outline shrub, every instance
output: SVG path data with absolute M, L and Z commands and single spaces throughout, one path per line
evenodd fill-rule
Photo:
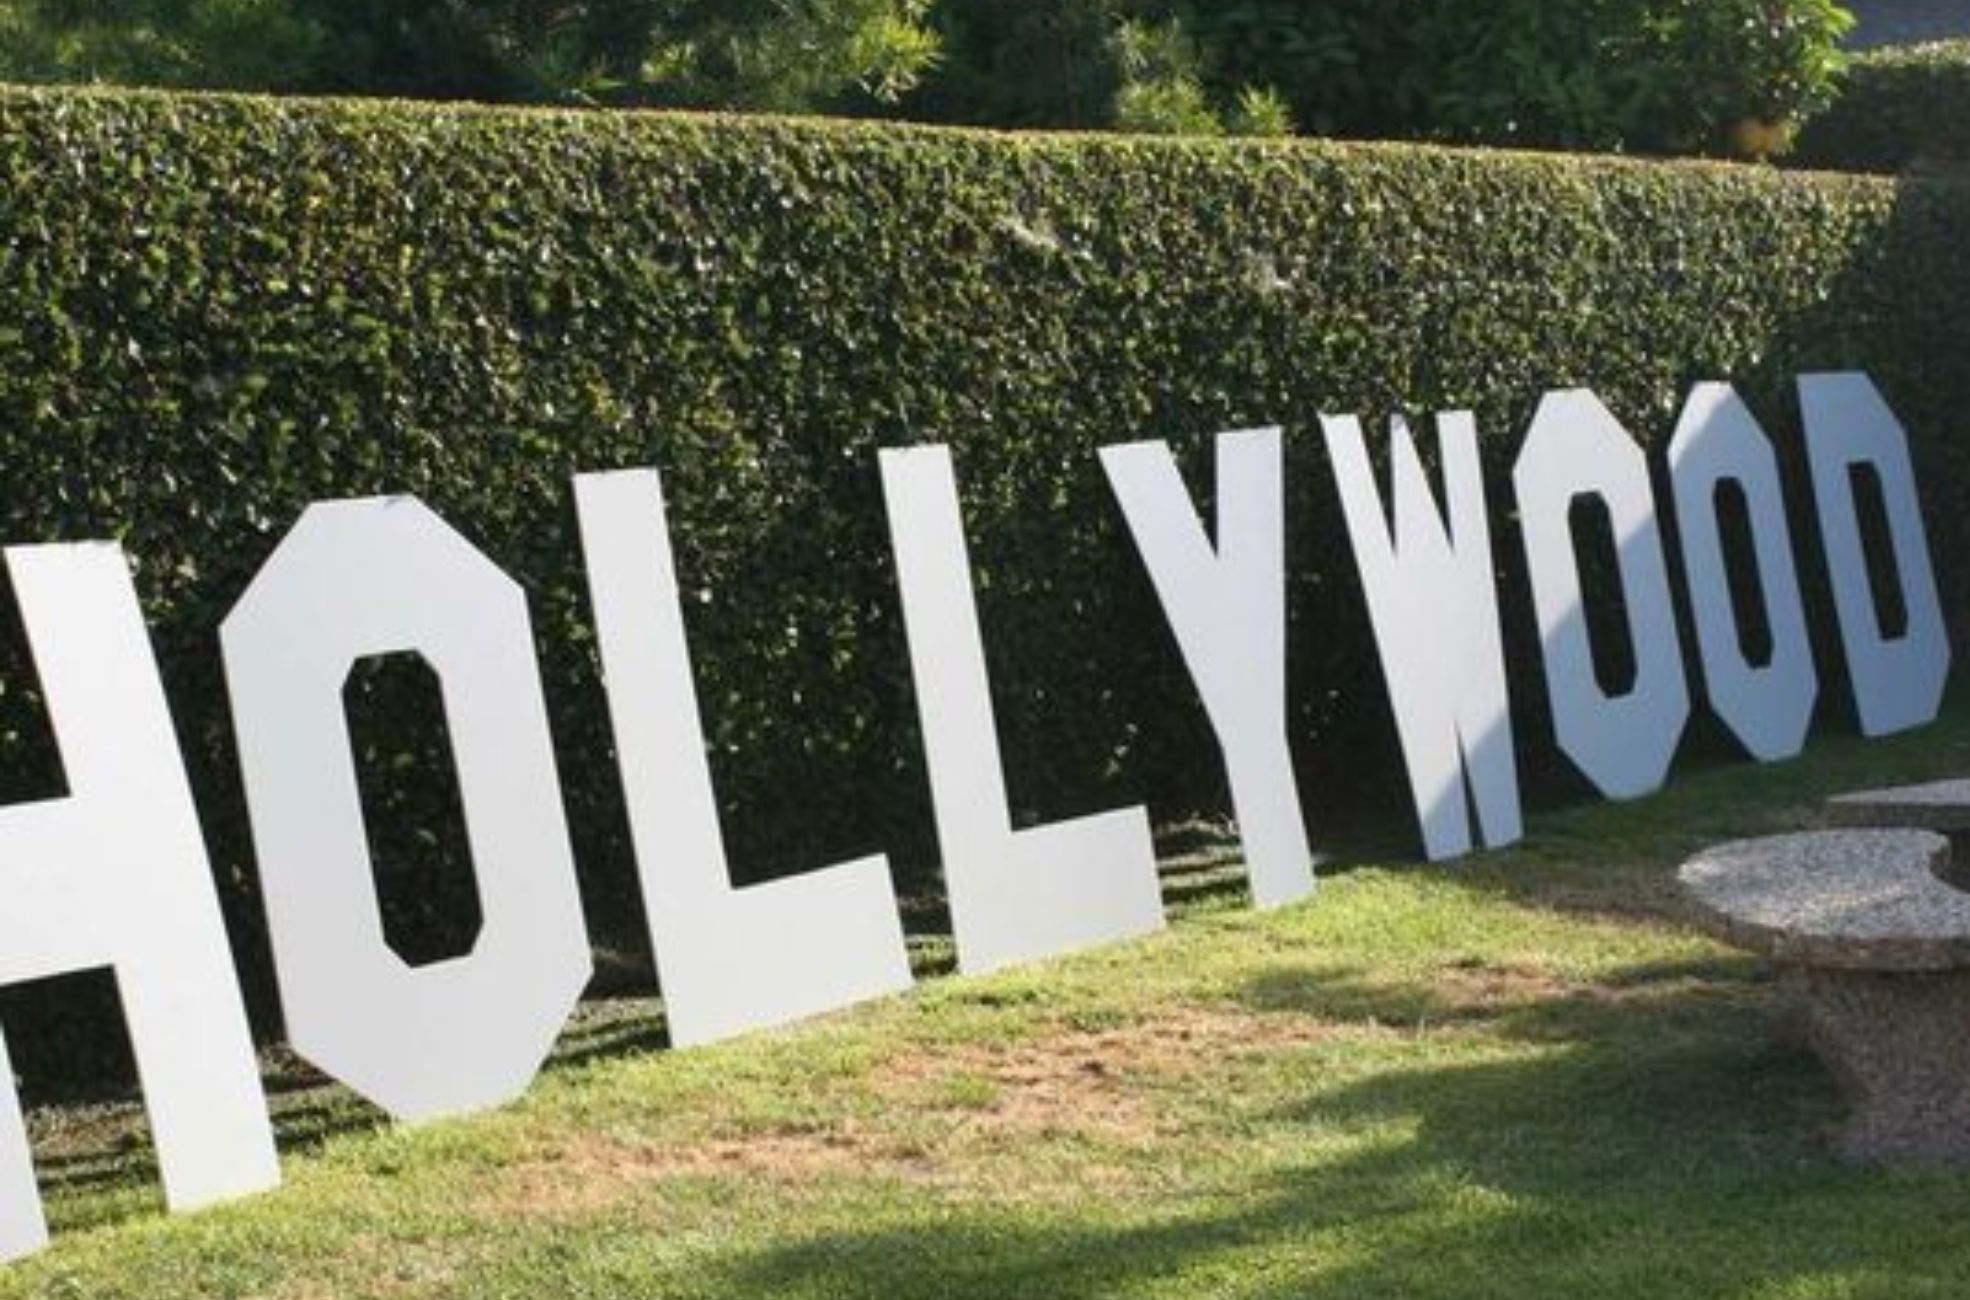
M 1222 133 L 1223 125 L 1209 103 L 1199 75 L 1200 54 L 1178 22 L 1160 24 L 1124 22 L 1113 36 L 1122 78 L 1113 110 L 1114 125 L 1121 130 L 1161 134 L 1215 135 Z
M 1096 128 L 1113 125 L 1117 97 L 1125 81 L 1117 35 L 1130 14 L 1120 0 L 1031 0 L 1022 4 L 1000 0 L 938 0 L 929 13 L 940 39 L 942 60 L 904 104 L 905 114 L 925 120 L 1006 127 Z
M 1290 107 L 1282 96 L 1270 87 L 1246 87 L 1241 89 L 1227 118 L 1226 127 L 1231 134 L 1260 137 L 1282 137 L 1294 134 L 1295 128 Z
M 1818 108 L 1830 97 L 1840 63 L 1838 41 L 1852 21 L 1832 0 L 1503 0 L 1474 5 L 1466 0 L 1234 0 L 1224 4 L 1195 4 L 1187 11 L 1221 85 L 1264 84 L 1282 91 L 1299 121 L 1322 133 L 1660 152 L 1716 152 L 1727 146 L 1732 125 L 1745 119 L 1789 121 Z
M 1799 139 L 1794 161 L 1801 165 L 1854 171 L 1895 172 L 1911 167 L 1960 166 L 1970 162 L 1970 40 L 1873 51 L 1855 58 L 1837 102 L 1809 122 Z
M 935 119 L 1003 125 L 1106 126 L 1213 133 L 1224 124 L 1251 123 L 1242 133 L 1271 134 L 1293 122 L 1317 134 L 1676 153 L 1728 151 L 1741 122 L 1790 122 L 1826 103 L 1840 66 L 1839 39 L 1852 20 L 1829 0 L 1321 0 L 941 0 L 947 59 L 909 109 Z M 1194 56 L 1150 61 L 1182 70 L 1146 77 L 1130 68 L 1143 34 L 1175 31 L 1194 45 Z M 1252 124 L 1240 101 L 1253 93 L 1272 97 L 1262 118 Z
M 13 542 L 118 536 L 134 560 L 250 984 L 265 1011 L 264 957 L 215 639 L 221 618 L 281 535 L 313 499 L 418 492 L 529 590 L 591 921 L 603 942 L 635 951 L 640 929 L 567 482 L 573 472 L 650 463 L 664 471 L 714 771 L 735 859 L 748 879 L 886 848 L 912 894 L 929 897 L 932 835 L 874 450 L 926 439 L 954 444 L 1013 799 L 1020 818 L 1053 818 L 1144 798 L 1159 815 L 1224 806 L 1215 745 L 1096 463 L 1098 445 L 1169 437 L 1208 496 L 1209 434 L 1275 421 L 1290 426 L 1291 728 L 1319 838 L 1350 816 L 1407 813 L 1365 615 L 1312 422 L 1317 411 L 1476 410 L 1497 489 L 1543 389 L 1591 384 L 1643 439 L 1660 444 L 1692 380 L 1736 379 L 1784 444 L 1793 431 L 1790 377 L 1807 369 L 1867 368 L 1909 423 L 1932 504 L 1968 492 L 1970 194 L 1964 186 L 1387 146 L 989 135 L 879 126 L 99 93 L 5 91 L 0 110 L 0 533 Z M 47 731 L 16 689 L 0 700 L 0 798 L 59 792 Z M 1516 697 L 1528 756 L 1541 751 L 1540 687 L 1510 530 L 1499 529 Z M 1932 519 L 1950 610 L 1964 623 L 1970 514 Z M 399 812 L 422 831 L 450 824 L 441 783 L 408 781 Z M 356 738 L 376 771 L 398 771 L 374 734 Z

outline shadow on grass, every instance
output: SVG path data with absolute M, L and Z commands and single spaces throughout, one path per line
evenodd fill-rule
M 1452 987 L 1379 979 L 1363 968 L 1322 964 L 1278 964 L 1249 979 L 1240 1000 L 1247 1010 L 1268 1014 L 1293 1013 L 1324 1022 L 1374 1025 L 1419 1031 L 1445 1026 L 1478 1026 L 1512 1040 L 1574 1040 L 1615 1035 L 1629 1018 L 1647 1016 L 1657 1027 L 1697 1018 L 1717 1030 L 1717 1017 L 1729 1017 L 1736 1032 L 1769 1032 L 1773 1007 L 1766 992 L 1776 979 L 1770 967 L 1750 957 L 1723 955 L 1714 958 L 1640 963 L 1611 972 L 1591 985 L 1568 985 L 1547 976 L 1475 963 L 1466 968 L 1448 967 L 1443 974 Z
M 1788 1281 L 1834 1287 L 1796 1294 L 1948 1294 L 1970 1271 L 1970 1226 L 1956 1210 L 1970 1176 L 1846 1170 L 1826 1156 L 1825 1137 L 1841 1111 L 1829 1080 L 1783 1029 L 1769 998 L 1741 964 L 1673 963 L 1626 971 L 1614 997 L 1532 997 L 1490 1006 L 1415 985 L 1378 986 L 1355 972 L 1286 968 L 1256 977 L 1243 993 L 1249 1009 L 1415 1026 L 1485 1020 L 1503 1041 L 1499 1054 L 1416 1050 L 1366 1077 L 1323 1079 L 1319 1056 L 1309 1056 L 1306 1080 L 1237 1125 L 1293 1158 L 1244 1166 L 1204 1152 L 1198 1166 L 1111 1207 L 1096 1200 L 1060 1208 L 962 1202 L 868 1226 L 857 1224 L 752 1251 L 717 1267 L 719 1287 L 733 1294 L 872 1300 L 906 1294 L 964 1297 L 1234 1294 L 1259 1297 L 1730 1296 L 1785 1294 Z M 1895 1285 L 1842 1287 L 1887 1265 Z
M 1682 921 L 1687 911 L 1673 880 L 1678 865 L 1697 850 L 1723 840 L 1826 827 L 1825 800 L 1838 792 L 1970 775 L 1970 690 L 1959 688 L 1933 725 L 1901 736 L 1874 738 L 1846 735 L 1817 737 L 1802 758 L 1768 764 L 1715 756 L 1679 772 L 1663 791 L 1629 803 L 1595 802 L 1530 814 L 1521 843 L 1446 863 L 1405 862 L 1406 852 L 1377 858 L 1377 846 L 1351 845 L 1327 874 L 1368 866 L 1442 876 L 1476 891 L 1520 904 L 1615 918 Z
M 140 1213 L 164 1211 L 157 1159 L 141 1102 L 133 1097 L 98 1106 L 50 1108 L 30 1118 L 36 1171 L 52 1224 L 67 1231 L 113 1223 Z M 383 1130 L 393 1123 L 388 1114 L 284 1050 L 274 1049 L 262 1059 L 262 1077 L 278 1149 L 284 1158 L 314 1151 L 339 1138 Z M 586 1002 L 561 1035 L 544 1070 L 550 1072 L 580 1068 L 594 1062 L 667 1049 L 670 1040 L 660 1003 L 652 997 Z

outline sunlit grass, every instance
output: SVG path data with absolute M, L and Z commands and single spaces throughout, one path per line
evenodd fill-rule
M 1961 1296 L 1970 1284 L 1970 1175 L 1848 1170 L 1827 1152 L 1841 1103 L 1824 1071 L 1796 1039 L 1767 967 L 1706 941 L 1676 922 L 1672 868 L 1700 842 L 1808 822 L 1827 791 L 1970 770 L 1970 712 L 1959 706 L 1936 728 L 1890 741 L 1820 740 L 1806 759 L 1771 767 L 1719 765 L 1686 775 L 1658 798 L 1535 815 L 1523 846 L 1456 864 L 1359 863 L 1330 874 L 1313 901 L 1262 915 L 1208 888 L 1186 903 L 1166 934 L 984 979 L 932 978 L 911 994 L 784 1032 L 688 1052 L 663 1051 L 652 1001 L 590 1006 L 527 1098 L 498 1113 L 415 1129 L 388 1126 L 342 1091 L 314 1086 L 277 1095 L 287 1184 L 280 1192 L 193 1216 L 164 1217 L 126 1110 L 38 1117 L 57 1244 L 0 1272 L 0 1295 L 171 1296 L 926 1296 L 1739 1297 Z

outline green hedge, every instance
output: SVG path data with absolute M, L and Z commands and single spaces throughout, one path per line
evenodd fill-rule
M 1858 56 L 1849 67 L 1846 85 L 1836 103 L 1806 124 L 1792 160 L 1799 165 L 1864 172 L 1899 172 L 1911 167 L 1928 170 L 1970 166 L 1970 39 L 1880 50 Z
M 1312 818 L 1322 839 L 1355 808 L 1404 808 L 1388 715 L 1314 414 L 1475 407 L 1497 492 L 1542 390 L 1591 384 L 1642 438 L 1661 444 L 1692 381 L 1733 377 L 1781 437 L 1794 438 L 1793 374 L 1827 367 L 1871 370 L 1913 430 L 1930 502 L 1970 491 L 1970 193 L 1960 186 L 1416 148 L 1037 137 L 795 122 L 19 91 L 0 105 L 0 534 L 14 540 L 120 536 L 135 559 L 250 984 L 264 1010 L 264 956 L 217 652 L 219 620 L 308 501 L 389 491 L 418 492 L 529 589 L 593 929 L 633 953 L 641 930 L 592 646 L 568 481 L 572 472 L 651 463 L 664 470 L 715 768 L 735 857 L 754 878 L 887 848 L 916 896 L 933 894 L 928 803 L 879 487 L 876 448 L 928 439 L 952 443 L 966 500 L 1014 803 L 1048 819 L 1145 797 L 1160 815 L 1225 806 L 1214 744 L 1098 469 L 1096 447 L 1129 438 L 1172 438 L 1204 491 L 1211 432 L 1285 421 L 1291 437 L 1292 719 Z M 403 780 L 428 736 L 366 723 L 379 789 L 397 788 L 372 831 L 414 862 L 431 827 L 456 824 L 433 783 Z M 1525 752 L 1547 752 L 1532 631 L 1503 500 L 1495 507 Z M 6 693 L 5 798 L 58 789 L 44 729 L 17 688 Z M 1970 513 L 1937 511 L 1932 525 L 1953 612 L 1963 614 Z M 389 672 L 362 680 L 403 700 L 356 711 L 369 720 L 429 714 L 428 682 Z M 392 910 L 412 933 L 456 893 L 392 886 Z

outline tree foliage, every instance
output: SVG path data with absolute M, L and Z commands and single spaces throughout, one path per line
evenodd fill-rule
M 288 0 L 0 0 L 0 75 L 19 81 L 99 81 L 185 87 L 207 86 L 265 91 L 309 82 L 313 78 L 325 51 L 321 31 Z
M 1822 107 L 1832 97 L 1841 63 L 1839 41 L 1852 17 L 1830 0 L 1406 0 L 1237 0 L 1223 4 L 1195 4 L 1191 22 L 1212 53 L 1220 82 L 1258 82 L 1279 88 L 1303 121 L 1316 129 L 1344 134 L 1671 152 L 1711 151 L 1727 144 L 1731 126 L 1744 120 L 1795 121 Z
M 93 80 L 186 87 L 300 91 L 508 101 L 661 104 L 805 112 L 888 102 L 912 88 L 936 57 L 936 40 L 923 21 L 924 0 L 7 0 L 0 7 L 0 74 L 21 81 Z
M 1841 61 L 1839 41 L 1852 19 L 1834 0 L 1231 0 L 940 0 L 934 19 L 946 36 L 947 62 L 911 106 L 944 120 L 1016 125 L 1107 126 L 1194 131 L 1228 126 L 1270 133 L 1290 124 L 1321 134 L 1670 152 L 1711 151 L 1728 146 L 1733 125 L 1745 120 L 1795 121 L 1824 105 L 1835 88 Z
M 1804 165 L 1857 171 L 1895 172 L 1907 169 L 1963 171 L 1970 168 L 1970 43 L 1968 39 L 1873 51 L 1855 58 L 1839 100 L 1829 110 L 1808 122 L 1792 160 Z
M 709 107 L 786 112 L 888 112 L 953 122 L 1198 134 L 1292 132 L 1666 152 L 1721 151 L 1745 123 L 1796 122 L 1829 101 L 1842 63 L 1837 42 L 1852 20 L 1831 0 L 1042 0 L 0 0 L 0 76 L 27 81 L 71 80 L 480 100 Z

